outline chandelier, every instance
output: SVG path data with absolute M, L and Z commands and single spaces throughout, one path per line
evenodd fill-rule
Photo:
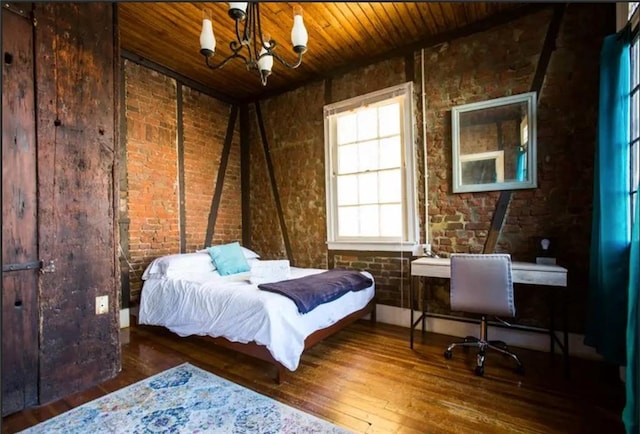
M 307 50 L 308 34 L 303 22 L 302 9 L 299 5 L 294 6 L 293 26 L 291 32 L 291 38 L 293 50 L 297 55 L 297 60 L 291 64 L 274 52 L 277 45 L 276 41 L 272 40 L 268 33 L 263 33 L 260 20 L 259 2 L 230 2 L 228 14 L 235 22 L 236 39 L 228 44 L 233 53 L 217 64 L 212 64 L 211 60 L 215 53 L 216 42 L 213 30 L 211 12 L 208 8 L 203 10 L 203 24 L 200 36 L 201 54 L 205 57 L 206 65 L 211 69 L 219 69 L 225 66 L 231 59 L 238 58 L 244 61 L 248 70 L 259 72 L 262 84 L 266 86 L 267 78 L 271 72 L 274 58 L 288 68 L 296 68 L 302 63 L 302 56 Z

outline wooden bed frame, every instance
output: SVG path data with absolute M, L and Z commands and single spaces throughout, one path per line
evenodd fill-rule
M 255 343 L 257 342 L 242 343 L 230 341 L 223 337 L 197 336 L 193 336 L 202 340 L 270 363 L 276 367 L 276 373 L 275 380 L 277 384 L 281 384 L 284 379 L 287 369 L 280 362 L 276 361 L 268 350 L 266 346 Z M 338 332 L 347 326 L 371 313 L 370 319 L 372 324 L 376 324 L 376 300 L 375 295 L 365 307 L 348 315 L 330 326 L 316 331 L 309 335 L 305 340 L 305 350 L 311 347 L 326 338 Z
M 276 368 L 276 373 L 275 380 L 277 384 L 281 384 L 286 374 L 287 369 L 280 362 L 276 361 L 268 350 L 266 346 L 258 344 L 254 342 L 243 343 L 233 342 L 221 337 L 198 336 L 198 338 L 217 345 L 273 364 Z M 371 313 L 371 323 L 376 324 L 376 301 L 375 296 L 365 307 L 348 315 L 330 326 L 316 331 L 309 335 L 305 340 L 305 344 L 304 351 L 326 338 L 336 333 L 347 326 Z

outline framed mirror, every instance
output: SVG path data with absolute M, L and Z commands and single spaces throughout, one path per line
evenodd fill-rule
M 452 108 L 452 134 L 453 190 L 456 193 L 537 188 L 536 163 L 536 92 L 522 94 L 458 106 Z

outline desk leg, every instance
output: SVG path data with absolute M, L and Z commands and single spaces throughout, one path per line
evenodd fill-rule
M 556 338 L 555 331 L 556 330 L 555 323 L 555 315 L 556 293 L 556 288 L 553 287 L 548 290 L 549 304 L 550 328 L 550 352 L 552 356 L 555 352 L 555 342 Z
M 568 289 L 564 287 L 562 293 L 562 297 L 563 332 L 563 348 L 564 370 L 565 378 L 568 379 L 570 374 L 569 369 L 569 350 L 568 327 Z
M 426 330 L 426 313 L 427 307 L 426 301 L 427 287 L 427 279 L 423 277 L 422 281 L 423 285 L 422 298 L 422 331 L 423 337 Z
M 414 312 L 413 294 L 413 290 L 414 282 L 416 278 L 412 276 L 411 278 L 409 290 L 409 297 L 410 319 L 410 348 L 413 349 L 413 343 L 414 339 L 413 334 Z

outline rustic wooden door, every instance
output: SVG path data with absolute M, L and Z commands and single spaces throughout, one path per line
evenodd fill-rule
M 2 91 L 2 252 L 3 271 L 2 294 L 2 416 L 6 415 L 36 404 L 38 397 L 38 284 L 40 269 L 38 254 L 37 209 L 37 167 L 33 40 L 32 21 L 26 16 L 4 9 L 2 13 L 2 40 L 3 62 Z

